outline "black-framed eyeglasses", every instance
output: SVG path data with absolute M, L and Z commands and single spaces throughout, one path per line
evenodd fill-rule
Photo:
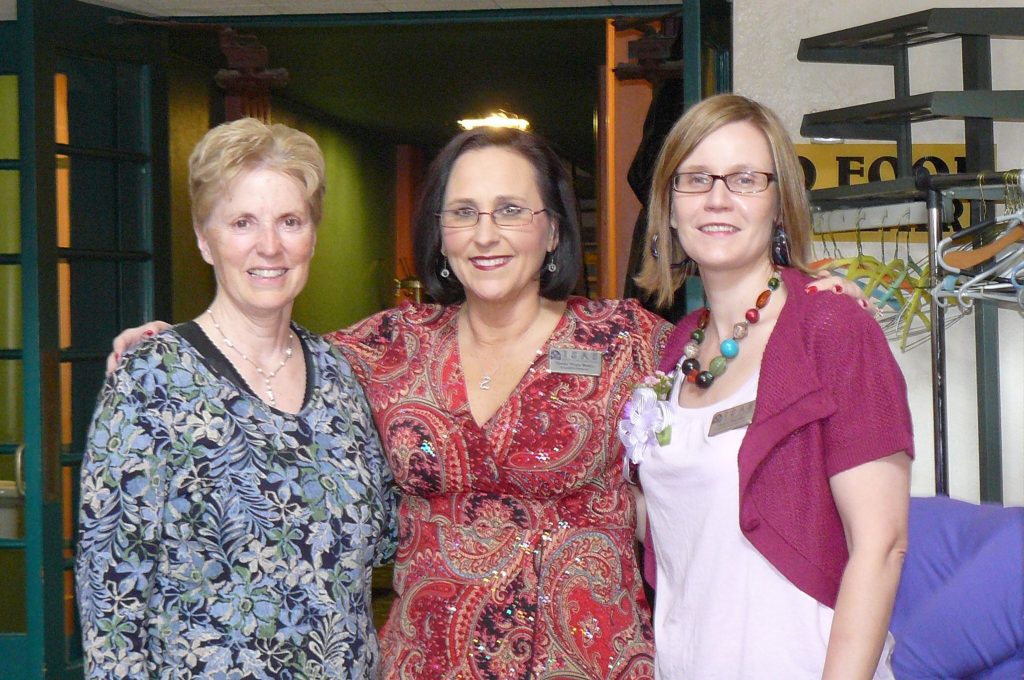
M 772 173 L 756 171 L 742 171 L 723 175 L 704 172 L 684 172 L 673 175 L 672 180 L 672 187 L 675 192 L 687 194 L 697 194 L 710 192 L 716 180 L 721 180 L 730 192 L 738 194 L 753 194 L 763 192 L 775 177 Z
M 491 219 L 496 226 L 508 228 L 526 227 L 532 223 L 535 215 L 547 212 L 547 209 L 532 210 L 528 208 L 512 205 L 506 205 L 489 212 L 481 211 L 471 207 L 463 207 L 446 210 L 436 213 L 442 227 L 452 229 L 466 229 L 474 227 L 478 224 L 481 215 L 490 215 Z

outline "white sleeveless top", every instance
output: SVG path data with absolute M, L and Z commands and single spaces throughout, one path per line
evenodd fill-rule
M 746 426 L 708 437 L 710 422 L 715 413 L 756 399 L 757 373 L 735 393 L 715 405 L 698 408 L 678 407 L 679 379 L 671 392 L 671 442 L 645 457 L 639 468 L 657 560 L 657 585 L 655 615 L 656 680 L 768 678 L 821 678 L 834 611 L 795 587 L 753 547 L 738 528 L 738 453 Z M 893 639 L 889 636 L 874 680 L 892 679 L 888 661 Z

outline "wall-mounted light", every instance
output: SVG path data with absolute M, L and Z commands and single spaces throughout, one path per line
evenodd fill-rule
M 499 110 L 482 118 L 470 119 L 464 119 L 457 121 L 460 126 L 466 130 L 472 129 L 478 127 L 497 127 L 514 128 L 525 131 L 529 128 L 530 124 L 528 120 L 521 118 L 514 114 L 509 114 L 505 111 Z

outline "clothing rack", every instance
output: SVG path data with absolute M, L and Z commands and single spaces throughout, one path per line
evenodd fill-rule
M 859 185 L 855 191 L 845 192 L 833 189 L 811 192 L 816 233 L 875 229 L 925 223 L 928 231 L 928 258 L 933 288 L 947 273 L 936 258 L 937 244 L 943 237 L 945 225 L 952 223 L 953 198 L 998 203 L 1005 201 L 1006 188 L 1003 172 L 973 174 L 933 175 L 920 168 L 913 179 L 913 186 L 900 180 Z M 929 308 L 932 369 L 933 425 L 936 494 L 948 495 L 949 487 L 947 393 L 945 360 L 946 354 L 946 309 L 933 303 Z M 994 437 L 979 430 L 983 445 L 979 464 L 982 483 L 982 501 L 1002 501 L 1002 479 L 1001 430 Z M 997 423 L 999 416 L 999 384 L 998 363 L 993 363 L 979 382 L 979 429 L 985 427 L 994 410 Z M 995 356 L 992 341 L 978 339 L 978 355 Z M 993 300 L 981 299 L 982 309 Z M 908 222 L 905 216 L 909 213 L 914 218 Z M 887 203 L 876 203 L 880 200 L 894 201 Z
M 976 353 L 978 357 L 979 393 L 979 474 L 981 482 L 981 501 L 1002 501 L 1002 460 L 1000 398 L 998 363 L 998 327 L 994 309 L 983 305 L 980 309 L 987 312 L 976 324 Z M 985 192 L 979 186 L 988 186 L 989 200 L 1004 200 L 1003 173 L 981 173 L 973 175 L 934 176 L 922 171 L 917 178 L 919 186 L 927 193 L 929 245 L 929 262 L 935 283 L 939 280 L 942 269 L 936 258 L 937 244 L 942 238 L 942 227 L 944 223 L 943 199 Z M 947 496 L 949 479 L 946 398 L 946 376 L 945 307 L 932 303 L 931 341 L 933 366 L 933 411 L 937 411 L 936 419 L 942 426 L 935 431 L 941 434 L 941 465 L 939 469 L 940 456 L 936 455 L 936 490 Z M 990 361 L 982 361 L 985 356 L 990 357 Z M 972 216 L 979 211 L 972 209 Z
M 1024 38 L 1024 8 L 947 8 L 927 10 L 800 40 L 799 61 L 887 65 L 893 67 L 894 99 L 804 115 L 800 133 L 805 136 L 892 140 L 897 144 L 897 179 L 809 192 L 817 231 L 830 232 L 829 223 L 840 225 L 853 221 L 857 229 L 890 227 L 893 206 L 918 205 L 909 209 L 918 217 L 923 206 L 928 228 L 929 269 L 933 288 L 942 275 L 935 255 L 944 224 L 951 222 L 953 198 L 971 200 L 971 223 L 979 222 L 983 214 L 994 209 L 987 203 L 1004 201 L 1004 173 L 991 172 L 995 165 L 993 120 L 1024 121 L 1024 91 L 992 91 L 991 38 Z M 1002 463 L 997 311 L 994 305 L 979 304 L 975 314 L 975 335 L 977 362 L 980 496 L 982 501 L 1002 501 Z M 912 123 L 947 118 L 964 120 L 967 173 L 940 176 L 912 166 Z M 950 39 L 961 40 L 964 91 L 909 94 L 909 48 Z M 945 310 L 938 304 L 930 304 L 935 493 L 949 495 L 949 472 L 946 397 Z

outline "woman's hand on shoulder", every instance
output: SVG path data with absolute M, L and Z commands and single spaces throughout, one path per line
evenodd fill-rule
M 879 311 L 873 300 L 865 296 L 863 290 L 854 282 L 840 276 L 835 275 L 827 270 L 820 270 L 814 274 L 818 279 L 807 284 L 804 289 L 806 293 L 811 294 L 819 292 L 831 292 L 838 295 L 846 295 L 852 298 L 864 309 L 877 317 Z
M 153 321 L 143 325 L 126 329 L 116 336 L 112 344 L 112 352 L 107 356 L 106 365 L 106 373 L 109 374 L 115 370 L 120 362 L 122 356 L 129 350 L 147 338 L 151 337 L 171 327 L 168 323 L 161 321 Z

